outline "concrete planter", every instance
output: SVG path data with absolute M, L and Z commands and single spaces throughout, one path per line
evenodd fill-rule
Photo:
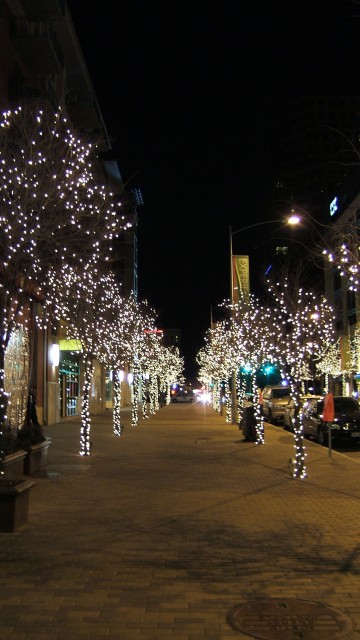
M 34 482 L 25 479 L 21 480 L 0 479 L 0 533 L 13 533 L 28 522 L 29 504 L 30 489 L 34 486 Z
M 38 472 L 47 465 L 48 454 L 48 450 L 51 442 L 49 438 L 35 445 L 31 445 L 27 451 L 24 461 L 23 473 L 26 475 L 32 475 Z
M 21 478 L 24 474 L 24 461 L 27 454 L 26 450 L 19 450 L 5 456 L 4 467 L 4 478 L 7 479 Z

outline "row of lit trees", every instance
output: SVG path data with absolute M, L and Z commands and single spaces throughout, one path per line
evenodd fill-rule
M 31 305 L 35 301 L 41 303 L 43 311 L 37 318 L 41 326 L 48 322 L 65 321 L 70 334 L 81 341 L 85 375 L 82 403 L 81 454 L 90 454 L 90 428 L 89 391 L 94 358 L 98 358 L 118 371 L 128 362 L 134 368 L 134 390 L 145 367 L 145 355 L 155 334 L 154 314 L 132 299 L 124 300 L 114 276 L 108 270 L 115 257 L 114 241 L 133 221 L 122 213 L 121 193 L 114 193 L 105 183 L 98 160 L 96 146 L 82 140 L 72 128 L 61 109 L 54 112 L 49 105 L 40 106 L 30 103 L 18 109 L 4 113 L 0 121 L 0 460 L 5 456 L 2 444 L 7 418 L 8 393 L 6 387 L 4 362 L 6 350 L 11 336 L 18 326 L 26 326 L 29 322 Z M 114 431 L 120 433 L 119 411 L 120 401 L 116 390 Z M 180 374 L 182 363 L 177 353 L 175 370 Z M 133 418 L 136 423 L 136 407 Z
M 22 108 L 4 113 L 0 121 L 0 350 L 0 425 L 5 425 L 7 402 L 4 381 L 4 362 L 5 352 L 14 328 L 28 320 L 31 301 L 49 300 L 56 290 L 52 282 L 60 283 L 69 265 L 80 270 L 98 263 L 102 252 L 109 253 L 111 240 L 126 228 L 128 222 L 119 212 L 120 201 L 100 180 L 96 151 L 90 144 L 84 144 L 73 132 L 61 110 L 53 113 L 49 106 L 42 108 L 28 103 Z
M 268 307 L 264 307 L 253 296 L 240 300 L 238 305 L 227 305 L 227 320 L 219 323 L 206 336 L 205 345 L 198 354 L 201 380 L 213 384 L 216 393 L 219 379 L 223 379 L 226 390 L 227 381 L 232 380 L 239 384 L 239 378 L 234 378 L 233 373 L 245 368 L 254 372 L 266 363 L 272 363 L 278 367 L 283 377 L 289 379 L 295 404 L 294 429 L 296 455 L 294 469 L 294 477 L 306 477 L 305 456 L 299 397 L 304 388 L 304 381 L 310 377 L 310 367 L 325 377 L 324 390 L 330 390 L 329 379 L 342 375 L 344 380 L 355 371 L 359 371 L 360 353 L 359 329 L 349 336 L 349 346 L 346 363 L 341 355 L 340 340 L 335 338 L 334 323 L 334 311 L 324 298 L 301 286 L 301 278 L 298 272 L 294 278 L 283 277 L 278 281 L 267 282 L 270 299 Z M 302 210 L 302 218 L 310 224 L 315 241 L 314 246 L 305 248 L 317 263 L 321 255 L 325 263 L 325 268 L 339 273 L 349 290 L 357 292 L 359 288 L 360 266 L 359 228 L 356 218 L 344 223 L 338 222 L 334 225 L 322 225 L 319 232 L 317 220 Z M 257 407 L 257 443 L 263 443 L 263 428 L 260 413 Z M 245 392 L 240 386 L 237 393 L 240 416 Z M 252 387 L 255 393 L 255 376 Z M 230 405 L 230 396 L 226 399 Z M 227 419 L 231 416 L 228 410 Z
M 65 322 L 68 336 L 81 342 L 84 377 L 82 397 L 80 451 L 81 455 L 90 455 L 91 449 L 90 428 L 91 422 L 89 405 L 91 384 L 95 359 L 99 360 L 113 371 L 114 391 L 113 430 L 116 435 L 121 435 L 121 373 L 127 364 L 131 368 L 133 393 L 132 408 L 132 425 L 136 426 L 138 422 L 139 389 L 145 394 L 146 386 L 151 385 L 149 396 L 153 398 L 152 406 L 158 407 L 158 398 L 160 391 L 160 380 L 164 376 L 172 374 L 172 383 L 182 375 L 183 361 L 177 350 L 172 351 L 161 344 L 161 333 L 157 332 L 155 312 L 149 308 L 145 302 L 138 302 L 134 297 L 124 298 L 121 294 L 121 286 L 111 272 L 104 275 L 97 271 L 86 270 L 80 273 L 70 267 L 63 275 L 61 286 L 54 283 L 56 292 L 45 306 L 45 317 L 50 310 L 50 316 L 60 322 Z
M 230 379 L 233 371 L 238 372 L 245 367 L 253 372 L 253 396 L 256 397 L 256 371 L 269 362 L 277 366 L 283 378 L 289 380 L 295 404 L 294 434 L 296 451 L 294 469 L 294 476 L 305 477 L 306 473 L 301 416 L 298 411 L 300 404 L 300 396 L 304 389 L 304 381 L 310 378 L 309 366 L 311 361 L 323 362 L 334 342 L 333 311 L 323 298 L 300 288 L 295 290 L 285 281 L 281 283 L 268 283 L 270 302 L 266 308 L 253 296 L 240 300 L 238 304 L 228 306 L 228 319 L 219 323 L 207 334 L 205 347 L 199 352 L 200 376 L 202 380 L 212 380 L 216 387 L 219 375 L 224 381 Z M 264 438 L 263 419 L 260 412 L 260 406 L 256 405 L 256 421 L 257 443 L 262 445 Z M 235 377 L 240 413 L 244 398 L 244 391 L 239 384 L 240 376 Z M 227 399 L 230 405 L 230 395 Z

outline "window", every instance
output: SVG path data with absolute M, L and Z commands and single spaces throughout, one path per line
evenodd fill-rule
M 273 389 L 272 394 L 273 398 L 282 398 L 288 396 L 289 396 L 290 391 L 289 388 L 285 387 L 277 389 Z

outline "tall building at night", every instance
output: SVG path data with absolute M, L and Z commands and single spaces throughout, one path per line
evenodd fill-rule
M 355 162 L 355 154 L 351 147 L 360 129 L 360 95 L 307 95 L 292 100 L 284 120 L 283 135 L 278 162 L 278 172 L 276 180 L 274 197 L 293 202 L 294 206 L 299 206 L 323 221 L 328 221 L 328 206 L 351 171 L 349 164 Z
M 330 224 L 329 205 L 353 171 L 353 162 L 360 162 L 352 146 L 357 144 L 358 133 L 360 129 L 360 95 L 332 94 L 319 94 L 298 96 L 288 101 L 282 117 L 279 149 L 274 161 L 277 170 L 274 175 L 272 211 L 277 216 L 286 218 L 292 209 L 299 213 L 307 212 L 322 224 Z M 295 228 L 293 233 L 285 229 L 280 233 L 276 230 L 272 239 L 267 238 L 263 244 L 259 244 L 259 258 L 263 266 L 263 272 L 280 270 L 290 259 L 302 261 L 305 269 L 303 275 L 310 285 L 323 288 L 323 273 L 318 270 L 310 253 L 303 250 L 315 240 L 310 227 Z

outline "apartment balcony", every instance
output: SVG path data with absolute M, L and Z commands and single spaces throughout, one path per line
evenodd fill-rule
M 12 41 L 24 67 L 28 69 L 31 75 L 45 75 L 58 73 L 62 70 L 64 62 L 62 52 L 58 42 L 54 31 L 49 23 L 39 21 L 35 22 L 19 18 L 12 19 L 11 33 Z
M 67 111 L 71 120 L 75 127 L 81 131 L 96 132 L 100 132 L 103 126 L 101 114 L 98 106 L 93 96 L 89 94 L 86 98 L 78 96 L 77 95 L 75 100 L 71 100 L 67 99 L 66 104 Z

